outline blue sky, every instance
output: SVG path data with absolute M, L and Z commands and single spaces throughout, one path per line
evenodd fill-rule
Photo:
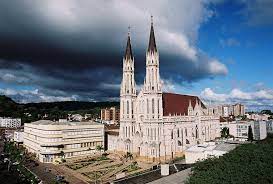
M 228 94 L 234 88 L 250 93 L 256 92 L 261 89 L 266 89 L 271 92 L 273 88 L 273 52 L 273 21 L 265 23 L 261 22 L 251 23 L 248 17 L 244 15 L 244 11 L 246 11 L 246 4 L 236 1 L 226 1 L 219 4 L 214 4 L 209 7 L 214 11 L 214 16 L 200 27 L 199 32 L 198 46 L 213 57 L 220 59 L 228 67 L 228 75 L 217 77 L 213 79 L 206 79 L 201 81 L 197 84 L 186 89 L 190 93 L 200 94 L 205 88 L 211 88 L 215 93 Z M 271 100 L 269 106 L 268 108 L 272 108 L 272 102 Z M 269 17 L 273 18 L 273 14 L 269 13 Z M 255 16 L 261 16 L 257 11 Z M 257 107 L 260 109 L 265 107 Z M 250 108 L 257 108 L 250 106 Z
M 160 74 L 165 86 L 164 90 L 169 92 L 198 95 L 205 101 L 216 103 L 233 103 L 240 102 L 246 105 L 249 110 L 273 109 L 273 45 L 273 0 L 194 0 L 173 0 L 171 4 L 168 0 L 117 1 L 59 0 L 38 1 L 32 0 L 0 1 L 0 93 L 11 97 L 19 102 L 61 101 L 66 100 L 98 101 L 105 100 L 118 100 L 122 66 L 122 60 L 127 34 L 127 27 L 131 25 L 131 32 L 133 53 L 135 58 L 136 78 L 137 86 L 141 87 L 145 72 L 145 54 L 147 46 L 150 26 L 150 16 L 153 15 L 157 45 L 160 53 Z

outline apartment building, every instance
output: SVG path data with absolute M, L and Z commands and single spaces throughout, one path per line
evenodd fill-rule
M 0 118 L 0 127 L 11 128 L 17 128 L 21 126 L 21 119 L 19 118 L 1 117 Z
M 116 107 L 113 107 L 109 108 L 101 109 L 101 120 L 104 121 L 112 121 L 116 123 L 118 123 L 120 118 L 120 112 L 118 108 Z
M 23 143 L 24 139 L 24 134 L 23 130 L 16 130 L 18 131 L 14 131 L 14 142 L 19 143 Z
M 233 107 L 233 114 L 235 117 L 238 116 L 244 116 L 245 114 L 245 109 L 244 105 L 237 103 L 238 104 L 234 104 Z
M 218 111 L 222 118 L 223 117 L 227 117 L 231 116 L 231 115 L 236 117 L 239 116 L 244 116 L 245 114 L 245 106 L 242 104 L 237 103 L 237 104 L 232 105 L 228 104 L 221 105 L 218 107 Z
M 82 156 L 94 154 L 98 145 L 104 146 L 104 125 L 98 123 L 92 122 L 55 122 L 47 120 L 42 120 L 34 122 L 25 125 L 24 130 L 24 145 L 28 151 L 36 154 L 40 162 L 50 163 L 61 158 L 69 158 Z
M 267 127 L 266 122 L 262 121 L 241 121 L 237 122 L 236 121 L 232 122 L 227 125 L 226 125 L 229 129 L 229 134 L 233 136 L 236 140 L 243 141 L 248 139 L 248 132 L 249 126 L 251 126 L 254 140 L 262 140 L 266 138 L 267 134 Z

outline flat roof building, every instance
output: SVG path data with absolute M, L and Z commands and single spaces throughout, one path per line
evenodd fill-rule
M 207 142 L 205 143 L 192 146 L 185 151 L 185 158 L 186 164 L 190 164 L 209 158 L 214 157 L 218 157 L 223 155 L 236 148 L 236 144 L 232 144 L 224 143 L 217 144 L 214 142 Z
M 17 128 L 21 126 L 21 119 L 19 118 L 1 117 L 0 118 L 0 127 L 11 128 Z
M 98 145 L 104 146 L 104 125 L 99 123 L 91 122 L 55 122 L 47 120 L 41 120 L 35 122 L 24 124 L 24 145 L 28 151 L 36 154 L 39 161 L 44 162 L 52 162 L 57 159 L 64 158 L 68 158 L 89 155 L 95 153 L 96 149 Z

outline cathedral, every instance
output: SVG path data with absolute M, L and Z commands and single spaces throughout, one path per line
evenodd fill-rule
M 119 136 L 117 140 L 116 151 L 125 153 L 129 152 L 133 154 L 140 160 L 156 162 L 169 160 L 184 154 L 184 150 L 193 145 L 200 144 L 206 141 L 214 140 L 215 138 L 220 136 L 219 127 L 219 116 L 215 109 L 208 107 L 196 96 L 168 93 L 163 93 L 162 88 L 163 83 L 160 78 L 159 63 L 159 53 L 156 44 L 153 20 L 151 24 L 149 41 L 146 53 L 146 74 L 142 89 L 137 93 L 134 72 L 134 58 L 131 45 L 130 33 L 128 33 L 127 43 L 125 53 L 123 59 L 123 72 L 120 93 L 120 123 Z

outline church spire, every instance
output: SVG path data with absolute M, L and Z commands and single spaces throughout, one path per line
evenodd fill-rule
M 157 52 L 156 44 L 155 39 L 153 24 L 153 16 L 151 16 L 151 26 L 150 35 L 148 48 L 148 52 Z
M 128 33 L 127 44 L 125 53 L 124 58 L 125 59 L 129 59 L 133 60 L 133 57 L 131 45 L 130 30 L 130 25 L 128 28 Z

